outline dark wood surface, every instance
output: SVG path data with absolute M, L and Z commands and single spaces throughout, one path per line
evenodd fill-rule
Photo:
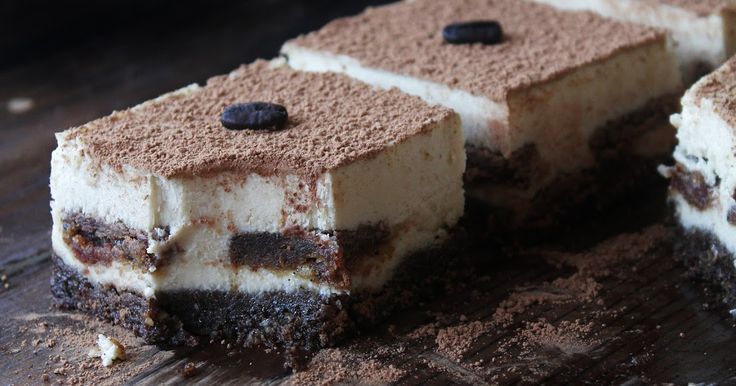
M 143 344 L 127 332 L 74 313 L 55 311 L 49 292 L 50 263 L 48 174 L 50 153 L 55 145 L 53 133 L 225 71 L 255 58 L 275 56 L 281 41 L 340 15 L 354 12 L 365 4 L 320 2 L 318 7 L 299 6 L 271 0 L 268 17 L 239 17 L 224 12 L 221 20 L 209 19 L 200 26 L 155 36 L 128 31 L 123 36 L 87 43 L 0 70 L 0 213 L 0 273 L 6 276 L 7 289 L 0 287 L 0 384 L 38 384 L 48 382 L 99 384 L 206 384 L 281 383 L 290 379 L 278 353 L 267 353 L 259 349 L 229 349 L 217 343 L 194 349 L 166 350 Z M 399 370 L 388 379 L 407 384 L 483 384 L 550 383 L 634 384 L 655 382 L 736 384 L 736 331 L 729 313 L 703 293 L 702 285 L 686 278 L 684 270 L 673 261 L 668 242 L 658 242 L 652 247 L 619 251 L 622 258 L 593 280 L 601 286 L 592 301 L 559 299 L 570 294 L 555 287 L 555 280 L 568 278 L 577 271 L 569 264 L 554 264 L 554 257 L 585 252 L 588 259 L 603 258 L 594 245 L 625 232 L 639 232 L 650 224 L 665 222 L 663 191 L 657 191 L 616 211 L 603 214 L 551 245 L 530 248 L 491 243 L 476 246 L 467 252 L 468 269 L 443 297 L 405 310 L 339 349 L 339 360 Z M 129 358 L 106 370 L 87 355 L 98 332 L 113 335 L 129 344 Z M 529 323 L 537 322 L 557 327 L 572 323 L 589 326 L 576 342 L 552 345 L 534 340 Z M 443 350 L 437 332 L 455 330 L 474 322 L 483 327 L 478 334 L 459 331 L 468 338 L 462 354 Z M 517 295 L 531 293 L 553 299 L 527 305 L 507 323 L 499 324 L 497 312 Z M 11 114 L 3 104 L 15 97 L 32 98 L 34 105 L 30 112 Z M 197 365 L 197 375 L 187 380 L 180 375 L 187 361 Z M 330 356 L 317 356 L 329 366 Z M 310 384 L 316 378 L 300 377 Z

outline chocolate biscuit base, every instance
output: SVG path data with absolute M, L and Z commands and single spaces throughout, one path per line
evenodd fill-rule
M 657 174 L 657 166 L 670 159 L 671 150 L 674 145 L 674 130 L 669 124 L 669 116 L 678 107 L 678 96 L 673 95 L 651 102 L 647 107 L 618 120 L 611 122 L 596 132 L 590 143 L 596 158 L 596 166 L 573 173 L 564 173 L 559 175 L 529 198 L 518 195 L 518 199 L 502 205 L 488 204 L 478 192 L 487 187 L 495 186 L 523 192 L 544 175 L 544 168 L 534 145 L 526 145 L 507 158 L 484 149 L 467 147 L 468 160 L 465 177 L 468 200 L 466 207 L 466 216 L 480 232 L 474 236 L 483 238 L 493 234 L 512 234 L 523 238 L 543 231 L 552 236 L 561 228 L 603 213 L 607 209 L 626 201 L 649 195 L 654 192 L 665 194 L 666 182 Z M 646 136 L 651 136 L 651 146 L 644 140 Z
M 723 302 L 730 309 L 736 309 L 736 268 L 734 264 L 736 256 L 727 250 L 719 240 L 710 232 L 697 229 L 685 229 L 679 226 L 674 241 L 674 256 L 687 267 L 689 275 L 693 278 L 701 280 L 707 284 L 707 288 L 717 300 Z
M 140 295 L 126 291 L 119 291 L 111 287 L 97 285 L 92 283 L 62 261 L 63 260 L 52 253 L 53 271 L 50 283 L 51 291 L 57 306 L 63 309 L 74 309 L 83 311 L 99 319 L 106 320 L 129 329 L 149 343 L 161 343 L 175 345 L 193 345 L 197 342 L 191 335 L 184 331 L 183 326 L 177 318 L 163 312 L 157 301 L 153 299 L 146 299 Z
M 187 290 L 157 293 L 155 300 L 145 299 L 141 295 L 93 284 L 57 257 L 53 257 L 54 271 L 51 283 L 52 293 L 59 308 L 80 310 L 98 318 L 118 324 L 130 329 L 149 343 L 168 345 L 194 344 L 193 335 L 217 340 L 222 339 L 245 346 L 261 346 L 284 350 L 287 367 L 298 368 L 306 362 L 311 353 L 325 347 L 333 346 L 342 340 L 384 319 L 398 309 L 415 304 L 422 299 L 440 294 L 452 277 L 446 274 L 448 269 L 458 264 L 457 246 L 461 246 L 464 232 L 457 228 L 444 246 L 415 253 L 402 262 L 393 277 L 379 292 L 335 295 L 322 295 L 306 290 L 289 293 L 276 291 L 254 294 L 199 290 Z

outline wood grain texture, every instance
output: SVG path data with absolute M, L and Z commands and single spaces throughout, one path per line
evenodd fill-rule
M 8 289 L 0 288 L 0 384 L 39 384 L 49 382 L 92 384 L 281 384 L 293 379 L 281 365 L 280 353 L 253 349 L 226 348 L 218 342 L 196 349 L 172 350 L 148 346 L 124 330 L 76 314 L 54 310 L 49 292 L 50 260 L 48 187 L 49 155 L 55 145 L 53 133 L 236 67 L 239 63 L 276 54 L 282 40 L 318 26 L 336 15 L 354 12 L 365 4 L 301 6 L 284 1 L 269 2 L 270 15 L 241 20 L 223 10 L 221 18 L 159 37 L 131 34 L 127 38 L 84 46 L 0 72 L 0 102 L 19 96 L 33 98 L 33 110 L 19 115 L 0 109 L 0 273 L 7 276 Z M 576 273 L 571 266 L 550 264 L 548 254 L 577 253 L 618 234 L 643 229 L 647 224 L 667 222 L 660 190 L 623 208 L 597 217 L 554 245 L 530 248 L 493 243 L 479 245 L 468 252 L 468 272 L 441 297 L 402 311 L 375 329 L 345 343 L 338 353 L 362 363 L 376 362 L 380 367 L 394 366 L 402 374 L 392 380 L 402 384 L 512 384 L 547 383 L 633 384 L 655 382 L 736 382 L 736 357 L 731 353 L 736 341 L 733 322 L 726 311 L 703 295 L 702 285 L 684 278 L 684 270 L 674 262 L 666 243 L 611 268 L 611 274 L 596 279 L 600 286 L 594 302 L 560 301 L 531 303 L 505 325 L 498 325 L 496 311 L 517 293 L 543 294 L 555 299 L 570 295 L 549 284 Z M 554 345 L 534 343 L 529 323 L 540 321 L 554 327 L 572 323 L 591 323 L 591 329 L 577 342 Z M 129 358 L 106 370 L 87 354 L 98 332 L 114 336 L 128 345 Z M 467 346 L 459 356 L 440 347 L 441 335 L 475 322 L 483 326 L 482 333 L 466 341 Z M 188 361 L 197 365 L 196 377 L 183 379 L 181 370 Z M 429 325 L 431 332 L 420 334 Z

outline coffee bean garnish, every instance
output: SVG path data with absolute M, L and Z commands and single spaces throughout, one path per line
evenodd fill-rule
M 221 123 L 225 128 L 233 130 L 242 130 L 246 129 L 259 130 L 269 129 L 276 130 L 283 128 L 288 118 L 288 114 L 285 107 L 277 104 L 262 102 L 252 102 L 250 103 L 240 103 L 231 105 L 225 108 L 220 118 Z
M 471 43 L 494 44 L 500 43 L 503 39 L 503 32 L 499 23 L 495 21 L 472 21 L 470 22 L 454 23 L 446 26 L 443 30 L 443 37 L 446 42 L 452 44 L 466 44 Z

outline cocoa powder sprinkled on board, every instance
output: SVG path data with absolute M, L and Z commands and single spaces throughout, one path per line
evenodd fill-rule
M 392 365 L 385 365 L 368 355 L 345 349 L 323 349 L 311 361 L 307 370 L 295 373 L 287 382 L 292 385 L 329 385 L 358 383 L 363 384 L 389 384 L 396 381 L 405 374 L 405 370 L 400 369 Z
M 490 324 L 480 321 L 474 321 L 469 323 L 465 323 L 441 329 L 437 332 L 435 341 L 437 345 L 438 352 L 458 362 L 467 350 L 475 341 L 478 337 L 486 333 L 490 327 Z

